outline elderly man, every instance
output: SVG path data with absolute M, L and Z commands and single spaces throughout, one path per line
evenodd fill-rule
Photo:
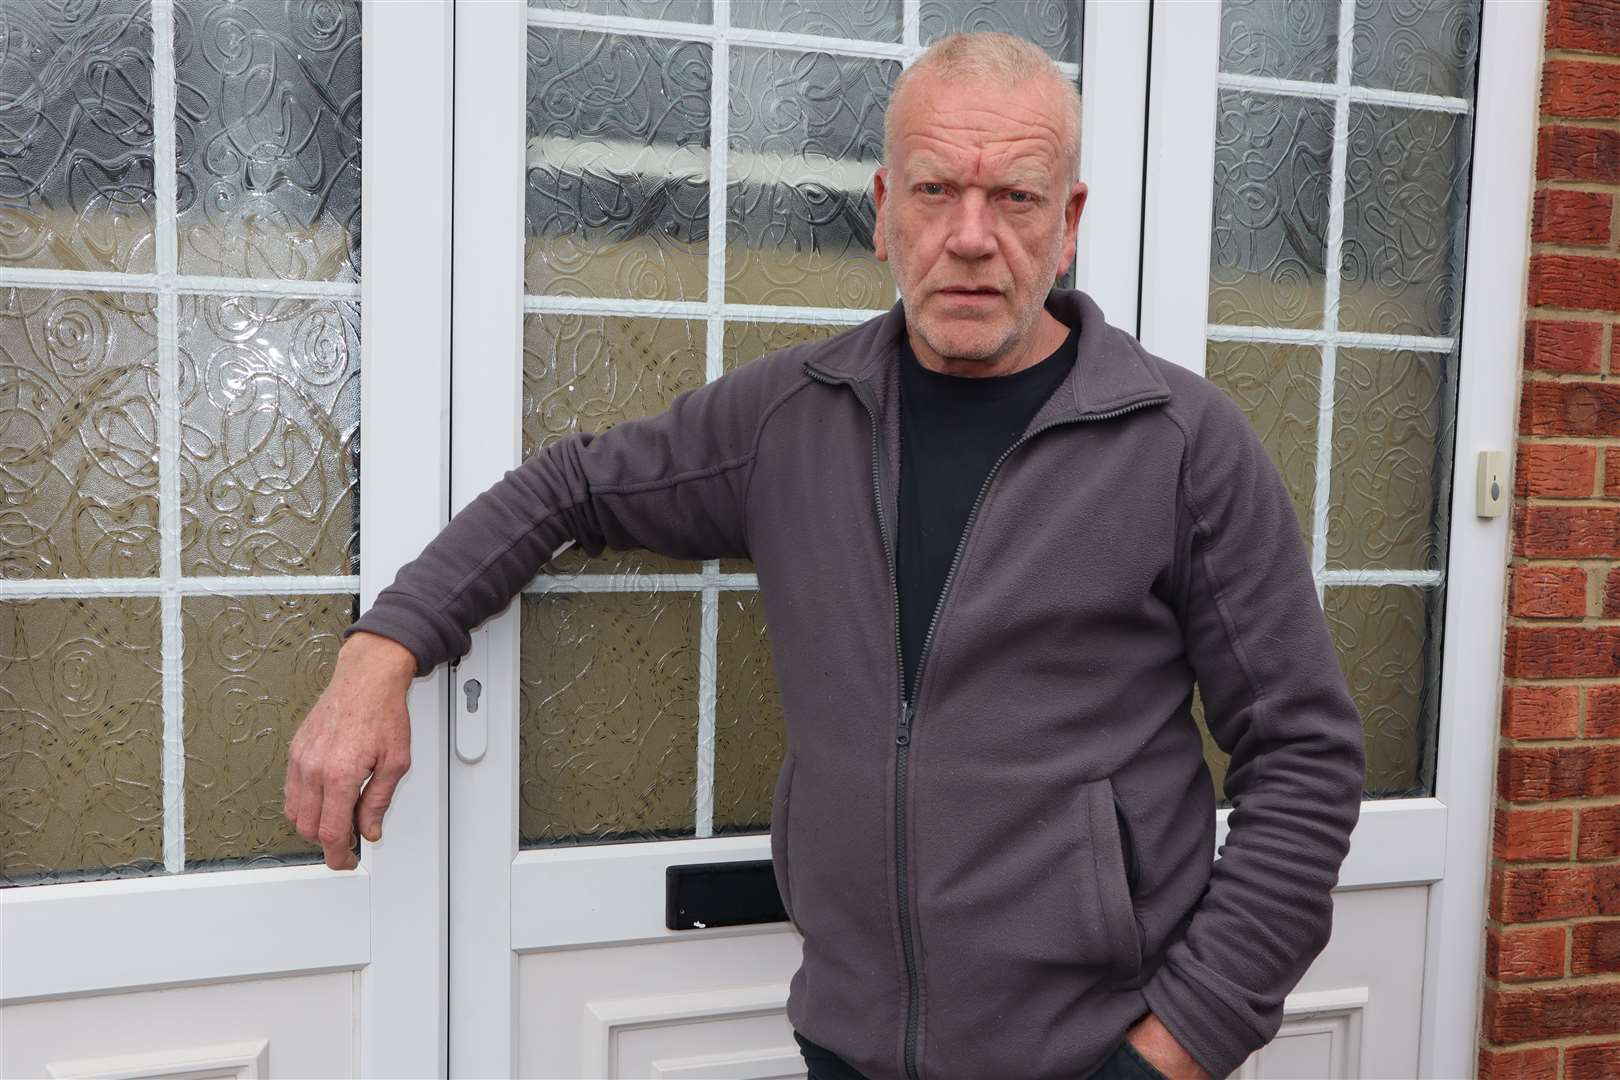
M 786 1008 L 814 1077 L 1224 1077 L 1279 1030 L 1282 1001 L 1330 937 L 1332 891 L 1358 815 L 1365 768 L 1361 725 L 1334 656 L 1290 495 L 1242 411 L 1208 380 L 1147 352 L 1081 292 L 1051 287 L 1071 263 L 1087 186 L 1077 181 L 1079 97 L 1044 53 L 1004 34 L 942 39 L 899 78 L 887 119 L 886 164 L 875 173 L 876 254 L 891 265 L 901 300 L 891 312 L 837 336 L 773 353 L 679 396 L 662 414 L 562 439 L 523 463 L 457 515 L 350 630 L 330 686 L 292 742 L 285 807 L 302 836 L 321 839 L 332 867 L 352 866 L 352 821 L 372 840 L 409 755 L 405 695 L 409 679 L 468 649 L 470 628 L 507 605 L 558 547 L 648 549 L 682 559 L 753 558 L 786 716 L 788 751 L 775 788 L 771 842 L 778 887 L 804 946 Z M 1213 738 L 1232 756 L 1225 786 L 1235 805 L 1220 858 L 1211 860 L 1215 807 L 1201 739 L 1188 711 L 1196 678 Z

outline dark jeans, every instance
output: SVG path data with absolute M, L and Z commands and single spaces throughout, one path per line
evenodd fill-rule
M 1087 1078 L 1087 1080 L 1166 1080 L 1165 1075 L 1141 1055 L 1127 1039 L 1123 1039 L 1115 1048 Z M 794 1035 L 808 1068 L 808 1080 L 865 1080 L 862 1074 L 831 1052 L 807 1039 L 795 1031 Z

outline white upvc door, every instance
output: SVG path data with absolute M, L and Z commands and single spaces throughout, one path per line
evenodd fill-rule
M 861 192 L 869 192 L 887 86 L 902 64 L 964 12 L 926 0 L 876 6 L 677 2 L 613 8 L 630 16 L 581 15 L 562 5 L 458 4 L 456 18 L 453 507 L 462 507 L 550 436 L 661 408 L 671 394 L 775 347 L 858 323 L 890 307 L 893 285 L 858 234 Z M 804 1068 L 783 1010 L 801 941 L 788 922 L 668 930 L 665 873 L 670 865 L 769 860 L 768 811 L 783 744 L 750 566 L 608 556 L 543 572 L 511 607 L 484 624 L 452 676 L 450 1061 L 452 1076 L 802 1077 Z M 1081 172 L 1093 189 L 1082 231 L 1078 283 L 1133 322 L 1139 247 L 1148 11 L 1145 5 L 1088 4 L 1082 58 L 1079 10 L 1047 5 L 1048 25 L 1023 26 L 1084 81 L 1086 143 Z M 462 689 L 475 678 L 483 688 L 474 714 Z M 630 229 L 638 213 L 656 219 L 649 233 Z M 1014 10 L 985 4 L 973 18 Z
M 436 4 L 369 3 L 348 13 L 293 11 L 293 35 L 309 33 L 308 60 L 328 63 L 331 49 L 361 49 L 365 268 L 362 282 L 300 279 L 297 273 L 208 271 L 189 265 L 176 215 L 176 116 L 198 115 L 197 102 L 176 98 L 175 57 L 183 49 L 219 49 L 208 61 L 285 96 L 286 153 L 301 154 L 320 81 L 311 65 L 294 93 L 253 49 L 294 51 L 291 41 L 253 30 L 266 7 L 240 16 L 158 0 L 120 10 L 72 9 L 55 28 L 62 33 L 115 33 L 133 51 L 104 50 L 100 62 L 118 70 L 112 81 L 151 71 L 156 255 L 148 272 L 0 265 L 0 290 L 85 297 L 80 312 L 110 295 L 150 297 L 157 343 L 149 392 L 160 493 L 162 570 L 144 578 L 19 579 L 0 582 L 0 604 L 83 601 L 116 612 L 151 603 L 154 642 L 161 628 L 161 677 L 145 702 L 161 720 L 161 817 L 141 824 L 161 839 L 161 857 L 140 876 L 65 881 L 48 870 L 43 883 L 0 889 L 0 1073 L 9 1076 L 435 1076 L 446 1070 L 446 679 L 442 673 L 419 680 L 410 693 L 415 765 L 397 792 L 382 841 L 363 842 L 359 869 L 334 873 L 318 863 L 246 869 L 195 870 L 192 824 L 269 833 L 257 795 L 215 826 L 202 810 L 187 815 L 184 770 L 209 764 L 187 740 L 224 714 L 208 715 L 194 701 L 182 727 L 190 658 L 209 645 L 192 637 L 189 604 L 280 597 L 298 611 L 308 598 L 356 593 L 365 605 L 442 525 L 448 511 L 448 375 L 450 11 Z M 199 297 L 247 297 L 243 305 L 332 301 L 360 308 L 361 418 L 366 450 L 358 523 L 366 547 L 359 576 L 197 576 L 182 563 L 182 467 L 205 436 L 184 411 L 186 330 L 176 331 L 176 309 Z M 44 693 L 37 719 L 13 706 L 31 672 L 8 655 L 13 682 L 1 685 L 7 799 L 30 751 L 20 741 L 37 720 L 49 730 L 59 701 Z M 44 768 L 104 766 L 115 779 L 91 798 L 117 801 L 125 763 L 94 760 L 119 750 L 93 743 L 85 761 L 46 760 Z M 305 688 L 267 680 L 259 706 L 276 726 L 297 722 L 278 701 Z M 235 779 L 279 792 L 284 760 L 267 753 Z M 86 831 L 117 823 L 119 810 L 92 802 L 48 811 L 80 816 Z M 321 444 L 320 422 L 290 413 L 287 447 Z M 48 12 L 18 9 L 6 23 L 18 35 L 35 35 Z M 3 870 L 8 880 L 28 838 L 7 832 Z M 257 341 L 271 355 L 332 342 Z M 233 146 L 250 160 L 260 153 L 245 124 Z M 324 184 L 344 162 L 323 157 L 310 174 Z M 63 53 L 54 77 L 72 77 L 85 57 Z M 204 45 L 201 24 L 217 15 L 226 25 Z M 212 207 L 234 223 L 223 182 Z M 110 658 L 90 681 L 120 677 Z M 67 339 L 58 338 L 39 352 L 52 359 Z M 261 241 L 284 224 L 261 221 Z M 109 352 L 84 363 L 132 360 Z M 253 741 L 267 735 L 262 722 L 248 725 Z M 226 176 L 241 161 L 214 159 Z M 323 105 L 341 115 L 354 99 Z M 238 865 L 255 859 L 250 839 Z
M 1438 679 L 1438 708 L 1429 705 L 1409 750 L 1432 756 L 1425 792 L 1366 800 L 1336 896 L 1334 938 L 1290 998 L 1282 1034 L 1262 1055 L 1266 1075 L 1463 1077 L 1474 1073 L 1502 647 L 1508 516 L 1476 516 L 1478 454 L 1512 450 L 1528 239 L 1541 5 L 1486 0 L 1477 24 L 1464 17 L 1469 4 L 1410 5 L 1404 12 L 1343 0 L 1290 27 L 1248 3 L 1205 4 L 1155 5 L 1140 333 L 1147 348 L 1228 384 L 1253 412 L 1280 457 L 1294 440 L 1312 497 L 1302 509 L 1321 595 L 1337 634 L 1358 629 L 1439 649 L 1340 649 L 1370 731 L 1386 705 L 1380 686 Z M 1410 546 L 1347 541 L 1346 533 L 1378 534 L 1388 524 L 1366 515 L 1409 506 L 1414 492 L 1433 503 L 1445 541 L 1412 566 Z M 1444 588 L 1443 630 L 1369 617 L 1353 594 Z M 1442 465 L 1400 460 L 1414 434 Z M 1472 168 L 1455 133 L 1472 121 Z M 1358 503 L 1355 486 L 1390 495 L 1382 504 Z M 1423 371 L 1447 369 L 1449 377 L 1414 388 Z M 1477 86 L 1467 86 L 1472 47 L 1477 47 Z M 1455 428 L 1427 426 L 1449 408 Z M 1377 356 L 1408 358 L 1381 369 Z M 1449 514 L 1440 470 L 1449 471 Z M 1433 304 L 1436 285 L 1452 306 Z M 1512 464 L 1498 478 L 1511 491 Z M 1466 256 L 1456 239 L 1466 221 Z

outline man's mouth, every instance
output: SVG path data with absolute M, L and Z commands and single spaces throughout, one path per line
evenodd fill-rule
M 954 299 L 984 299 L 1001 296 L 1000 290 L 992 287 L 955 286 L 943 288 L 938 290 L 941 294 Z

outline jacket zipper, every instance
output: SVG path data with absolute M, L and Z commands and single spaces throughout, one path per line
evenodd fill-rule
M 907 1022 L 904 1056 L 908 1080 L 921 1080 L 917 1054 L 919 979 L 910 924 L 908 853 L 906 843 L 906 800 L 909 753 L 917 692 L 939 617 L 953 582 L 967 539 L 989 486 L 1005 459 L 1025 442 L 1051 427 L 1073 422 L 1107 419 L 1168 399 L 1163 394 L 1100 413 L 1082 413 L 1055 419 L 1018 437 L 993 463 L 972 505 L 934 609 L 920 652 L 909 695 L 902 689 L 896 734 L 897 754 L 895 785 L 895 828 L 897 884 L 897 902 L 907 983 Z M 904 671 L 899 628 L 900 615 L 895 557 L 884 516 L 880 482 L 880 419 L 876 407 L 853 378 L 828 376 L 806 363 L 802 368 L 819 383 L 849 385 L 868 412 L 872 428 L 872 465 L 873 493 L 890 576 L 897 671 Z

